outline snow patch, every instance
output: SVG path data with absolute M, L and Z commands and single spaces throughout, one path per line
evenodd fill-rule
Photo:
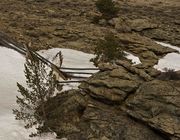
M 165 47 L 171 48 L 180 52 L 180 48 L 176 46 L 170 44 L 157 41 L 155 41 L 156 43 Z
M 96 56 L 92 54 L 89 54 L 79 51 L 71 49 L 59 48 L 54 48 L 46 50 L 41 50 L 37 52 L 45 58 L 51 61 L 52 61 L 55 55 L 60 51 L 62 52 L 63 58 L 63 62 L 62 66 L 65 67 L 70 67 L 77 68 L 82 67 L 87 68 L 91 68 L 95 67 L 92 62 L 89 62 L 90 59 Z
M 26 130 L 23 126 L 23 122 L 15 120 L 15 118 L 13 114 L 12 113 L 12 109 L 14 109 L 17 107 L 16 100 L 16 96 L 21 94 L 17 92 L 17 87 L 16 82 L 18 82 L 22 84 L 25 84 L 24 69 L 25 58 L 20 54 L 13 50 L 0 46 L 0 124 L 1 122 L 0 129 L 0 140 L 16 140 L 14 139 L 21 140 L 55 140 L 56 135 L 51 133 L 49 133 L 45 134 L 40 137 L 29 138 L 29 134 L 33 131 Z M 64 61 L 63 66 L 66 67 L 81 67 L 90 68 L 94 67 L 93 63 L 90 63 L 89 60 L 95 56 L 91 54 L 87 54 L 82 52 L 69 49 L 64 49 L 54 48 L 56 49 L 44 50 L 38 52 L 43 55 L 46 58 L 50 60 L 54 57 L 57 52 L 62 51 L 62 53 L 64 57 Z M 66 89 L 73 88 L 77 88 L 78 84 L 70 84 L 66 86 Z M 66 140 L 65 138 L 61 140 Z
M 130 60 L 132 61 L 133 65 L 141 64 L 141 62 L 139 58 L 139 57 L 136 56 L 128 52 L 124 51 L 124 53 L 127 55 L 125 57 Z
M 62 67 L 79 68 L 95 68 L 94 64 L 91 61 L 90 63 L 90 59 L 95 57 L 95 55 L 91 54 L 89 54 L 79 51 L 71 49 L 59 48 L 51 48 L 53 49 L 45 50 L 40 50 L 38 53 L 45 58 L 49 60 L 56 65 L 58 65 L 59 61 L 58 59 L 53 60 L 54 57 L 60 50 L 63 56 L 63 60 Z M 63 89 L 63 91 L 71 89 L 77 89 L 80 83 L 70 83 L 68 84 L 64 84 Z M 81 72 L 94 73 L 98 71 L 99 70 L 86 70 L 82 71 L 78 70 L 73 70 L 73 73 L 74 72 Z M 92 75 L 88 74 L 74 74 L 74 76 L 78 76 L 89 77 Z M 74 81 L 79 81 L 77 80 L 79 79 L 75 78 L 70 79 Z M 72 70 L 62 70 L 67 72 Z
M 168 54 L 158 61 L 158 64 L 153 67 L 161 71 L 164 71 L 164 68 L 173 69 L 176 71 L 180 70 L 180 53 L 170 53 Z M 156 43 L 162 45 L 162 46 L 171 48 L 176 50 L 180 52 L 180 48 L 179 47 L 168 44 L 161 42 L 157 42 L 156 40 Z
M 23 125 L 22 121 L 17 121 L 12 113 L 12 109 L 18 108 L 17 107 L 16 100 L 16 96 L 18 95 L 16 82 L 23 83 L 24 83 L 25 79 L 24 74 L 24 68 L 25 58 L 20 54 L 13 50 L 0 46 L 0 97 L 0 124 L 1 122 L 0 129 L 0 140 L 16 140 L 14 139 L 21 140 L 28 140 L 26 139 L 33 140 L 55 140 L 55 135 L 53 134 L 48 133 L 41 137 L 29 138 L 29 134 L 33 131 L 29 130 L 26 130 Z

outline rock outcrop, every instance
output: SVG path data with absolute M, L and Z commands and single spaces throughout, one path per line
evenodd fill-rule
M 66 137 L 70 140 L 91 140 L 89 139 L 98 140 L 145 140 L 143 139 L 152 140 L 180 140 L 180 105 L 180 81 L 163 81 L 154 79 L 147 73 L 141 69 L 134 67 L 127 63 L 118 62 L 119 65 L 109 66 L 109 69 L 104 69 L 93 76 L 85 82 L 81 84 L 79 90 L 73 90 L 58 94 L 57 96 L 47 102 L 46 108 L 49 113 L 47 123 L 52 130 L 56 132 L 59 138 Z
M 154 65 L 158 63 L 158 59 L 165 55 L 166 54 L 171 52 L 175 52 L 177 51 L 167 47 L 161 47 L 163 46 L 159 45 L 150 39 L 142 36 L 136 33 L 117 33 L 116 35 L 119 40 L 120 45 L 121 45 L 124 50 L 129 52 L 139 57 L 139 58 L 142 63 L 142 65 L 141 66 L 146 69 L 153 67 Z
M 101 100 L 102 102 L 116 104 L 121 104 L 129 94 L 133 93 L 139 86 L 142 82 L 152 80 L 151 76 L 150 76 L 144 72 L 143 71 L 131 66 L 130 64 L 119 61 L 114 69 L 98 73 L 92 77 L 86 82 L 80 85 L 80 88 L 87 92 L 88 94 L 94 98 Z
M 161 132 L 168 135 L 169 137 L 180 139 L 180 81 L 170 81 L 172 82 L 155 80 L 153 81 L 142 84 L 136 92 L 135 94 L 134 94 L 125 101 L 125 105 L 124 109 L 128 114 L 137 119 L 142 121 L 148 125 Z
M 48 102 L 47 110 L 51 110 L 49 114 L 48 122 L 52 130 L 56 132 L 59 138 L 65 137 L 69 140 L 118 140 L 122 139 L 131 140 L 145 140 L 143 139 L 152 140 L 164 140 L 162 136 L 160 136 L 148 127 L 134 120 L 127 116 L 127 114 L 122 111 L 116 106 L 111 106 L 98 101 L 91 98 L 80 91 L 70 91 L 63 95 L 59 95 L 55 98 Z
M 180 45 L 180 15 L 179 0 L 166 1 L 162 0 L 135 0 L 129 0 L 124 2 L 115 0 L 120 6 L 120 10 L 117 18 L 106 21 L 102 19 L 98 24 L 93 24 L 92 19 L 99 14 L 96 9 L 95 4 L 95 0 L 44 0 L 20 0 L 5 0 L 0 2 L 0 30 L 11 36 L 19 42 L 24 43 L 32 42 L 32 49 L 39 50 L 37 49 L 56 47 L 77 49 L 86 52 L 94 52 L 94 47 L 98 40 L 103 38 L 105 34 L 110 32 L 115 34 L 122 49 L 139 57 L 142 63 L 134 66 L 127 62 L 117 60 L 114 65 L 100 64 L 100 71 L 85 82 L 81 84 L 79 90 L 73 90 L 62 93 L 47 101 L 46 107 L 47 115 L 47 124 L 52 131 L 56 132 L 59 138 L 66 137 L 70 140 L 180 140 L 180 81 L 166 81 L 156 80 L 157 75 L 161 73 L 152 67 L 158 62 L 158 59 L 175 50 L 163 47 L 155 43 L 153 39 L 171 43 L 171 44 Z

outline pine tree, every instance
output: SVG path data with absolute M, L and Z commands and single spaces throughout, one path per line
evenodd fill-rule
M 52 71 L 51 69 L 48 73 L 45 69 L 45 64 L 40 61 L 33 56 L 33 59 L 27 59 L 25 65 L 25 69 L 24 74 L 25 72 L 26 82 L 27 86 L 25 87 L 18 83 L 17 82 L 18 89 L 18 93 L 19 91 L 21 95 L 17 97 L 17 101 L 16 101 L 19 106 L 19 109 L 14 109 L 13 112 L 14 113 L 17 120 L 23 120 L 25 123 L 25 128 L 29 129 L 30 128 L 34 126 L 37 126 L 37 134 L 41 133 L 42 129 L 49 127 L 45 125 L 45 123 L 47 119 L 47 113 L 45 109 L 45 103 L 50 97 L 54 96 L 57 85 L 57 83 Z M 34 135 L 33 133 L 32 136 Z
M 103 18 L 108 19 L 112 19 L 110 18 L 116 17 L 119 11 L 119 8 L 114 4 L 116 3 L 112 1 L 114 0 L 99 0 L 96 2 L 96 6 L 99 12 L 101 12 Z
M 106 63 L 107 62 L 111 62 L 112 64 L 115 60 L 119 59 L 123 59 L 125 55 L 125 52 L 124 54 L 123 49 L 118 40 L 112 33 L 110 33 L 106 35 L 105 36 L 103 40 L 99 40 L 96 46 L 95 51 L 96 57 L 92 60 L 96 66 L 100 63 L 102 62 Z

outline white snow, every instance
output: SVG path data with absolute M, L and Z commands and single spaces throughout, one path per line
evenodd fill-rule
M 136 56 L 128 52 L 124 51 L 124 53 L 127 55 L 125 57 L 130 60 L 132 61 L 133 65 L 141 64 L 141 62 L 139 58 L 139 57 Z
M 180 52 L 180 48 L 176 46 L 170 44 L 157 41 L 155 41 L 156 43 L 161 45 L 165 47 L 171 48 Z
M 58 59 L 53 60 L 54 57 L 60 50 L 63 56 L 63 60 L 62 67 L 79 68 L 95 68 L 95 67 L 92 62 L 89 61 L 90 59 L 95 57 L 95 55 L 91 54 L 89 54 L 79 51 L 71 49 L 59 48 L 51 48 L 53 49 L 46 50 L 42 50 L 38 52 L 40 55 L 49 60 L 55 64 L 58 65 L 59 62 Z M 68 90 L 69 90 L 69 88 L 77 89 L 80 83 L 72 83 L 68 84 L 65 84 L 64 88 L 63 86 L 63 91 Z M 74 72 L 87 72 L 94 73 L 98 71 L 96 70 L 86 70 L 82 71 L 77 70 L 73 70 L 73 73 Z M 82 74 L 84 75 L 78 74 L 73 74 L 76 76 L 90 77 L 92 75 L 86 74 Z M 79 80 L 74 78 L 70 80 Z M 65 71 L 72 71 L 72 70 L 62 70 Z
M 51 48 L 53 49 L 46 50 L 42 50 L 38 52 L 41 55 L 45 58 L 51 61 L 52 61 L 53 57 L 60 51 L 62 52 L 63 58 L 63 62 L 62 66 L 65 67 L 82 68 L 80 67 L 89 68 L 93 68 L 95 67 L 92 62 L 89 62 L 90 59 L 96 56 L 92 54 L 89 54 L 79 51 L 71 49 L 59 48 Z
M 24 83 L 25 79 L 23 71 L 24 69 L 24 64 L 25 60 L 23 56 L 16 52 L 10 49 L 5 48 L 1 46 L 0 47 L 0 140 L 13 140 L 17 139 L 18 140 L 27 140 L 29 139 L 29 135 L 32 131 L 27 130 L 23 127 L 23 123 L 20 121 L 15 120 L 14 116 L 12 113 L 12 109 L 14 109 L 17 107 L 16 100 L 16 95 L 18 95 L 16 82 Z M 47 134 L 41 137 L 32 138 L 31 140 L 55 140 L 55 135 Z
M 0 46 L 0 140 L 51 140 L 55 140 L 55 135 L 53 134 L 46 134 L 41 137 L 29 138 L 30 131 L 26 130 L 23 126 L 23 122 L 22 122 L 15 120 L 14 116 L 12 113 L 12 109 L 16 108 L 17 107 L 16 100 L 16 96 L 18 95 L 16 82 L 18 82 L 22 84 L 25 83 L 24 72 L 23 74 L 25 58 L 20 54 L 16 52 L 13 50 Z M 91 54 L 88 54 L 73 50 L 69 49 L 59 49 L 55 49 L 45 50 L 38 52 L 47 58 L 51 60 L 58 51 L 61 50 L 64 56 L 64 62 L 63 66 L 70 67 L 94 67 L 92 63 L 88 62 L 90 61 L 88 60 L 95 56 Z M 77 88 L 78 84 L 74 85 L 71 86 Z M 70 86 L 66 88 L 69 90 Z
M 179 51 L 179 53 L 170 53 L 168 54 L 158 61 L 158 64 L 153 67 L 161 71 L 164 71 L 164 68 L 172 69 L 176 70 L 174 71 L 180 70 L 180 48 L 179 47 L 164 43 L 160 42 L 155 41 L 157 42 L 155 43 L 162 45 L 162 46 L 171 48 L 176 50 Z

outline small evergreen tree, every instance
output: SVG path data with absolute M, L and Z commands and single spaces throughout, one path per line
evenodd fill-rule
M 112 62 L 117 59 L 122 59 L 125 55 L 125 54 L 122 49 L 120 45 L 119 44 L 118 40 L 116 38 L 113 34 L 107 34 L 104 38 L 104 40 L 99 40 L 95 49 L 95 54 L 97 55 L 95 59 L 93 61 L 95 64 L 96 65 L 100 62 Z
M 45 123 L 47 119 L 47 113 L 45 109 L 45 102 L 55 94 L 55 90 L 57 86 L 57 83 L 52 71 L 51 69 L 48 73 L 45 69 L 45 64 L 40 61 L 41 60 L 36 59 L 35 60 L 33 56 L 33 59 L 27 59 L 25 65 L 25 73 L 27 88 L 18 83 L 17 84 L 19 93 L 20 91 L 21 96 L 17 96 L 17 104 L 19 105 L 19 109 L 14 109 L 13 112 L 14 113 L 17 120 L 23 120 L 25 123 L 25 128 L 30 128 L 34 126 L 37 126 L 37 132 L 38 133 L 30 135 L 33 136 L 39 134 L 42 132 L 42 128 L 47 128 L 46 124 Z
M 116 5 L 115 7 L 115 3 L 111 0 L 99 0 L 96 2 L 96 6 L 99 12 L 101 12 L 103 18 L 108 19 L 110 19 L 117 16 L 119 9 Z

